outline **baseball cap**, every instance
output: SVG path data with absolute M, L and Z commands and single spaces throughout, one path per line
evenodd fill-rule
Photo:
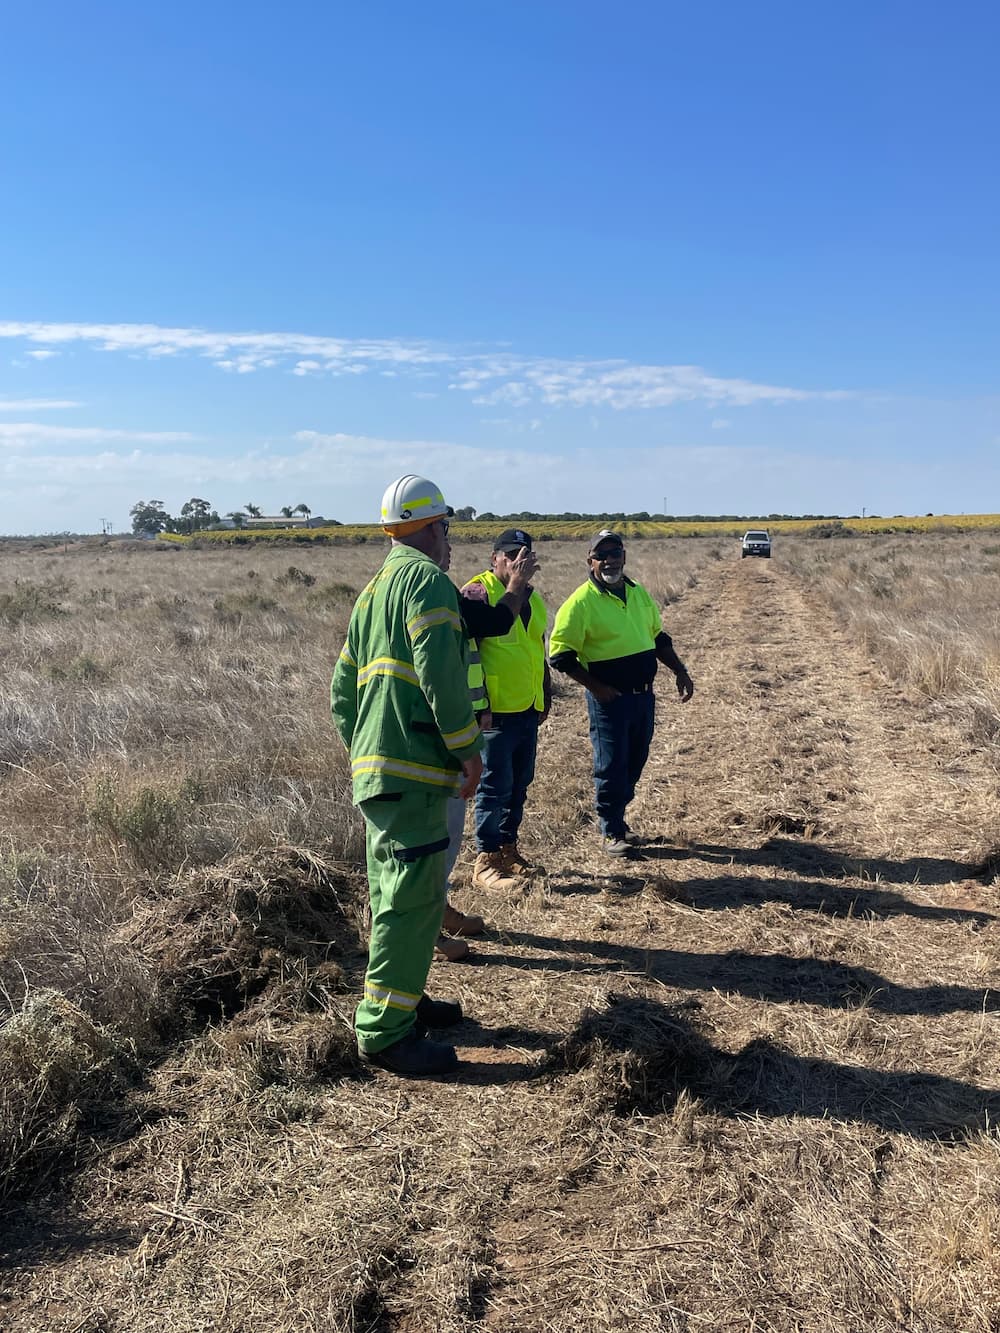
M 605 529 L 596 533 L 591 541 L 588 556 L 593 556 L 598 548 L 604 546 L 615 546 L 624 550 L 624 540 L 620 534 L 612 530 Z
M 494 552 L 515 553 L 522 548 L 532 549 L 532 539 L 529 534 L 520 529 L 508 529 L 501 533 L 494 542 L 493 547 Z

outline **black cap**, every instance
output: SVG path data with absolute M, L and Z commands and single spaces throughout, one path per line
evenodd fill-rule
M 624 550 L 624 540 L 620 534 L 612 530 L 604 529 L 595 534 L 591 541 L 588 556 L 592 558 L 599 547 L 608 546 L 615 546 Z
M 523 548 L 532 549 L 532 539 L 529 534 L 520 529 L 508 529 L 501 533 L 494 542 L 493 547 L 494 552 L 515 553 Z

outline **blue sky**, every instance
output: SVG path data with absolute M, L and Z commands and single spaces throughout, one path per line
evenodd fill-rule
M 0 142 L 0 532 L 96 530 L 105 517 L 120 529 L 136 499 L 162 499 L 174 513 L 194 494 L 225 511 L 253 501 L 269 512 L 301 502 L 341 521 L 373 521 L 384 484 L 410 469 L 439 480 L 452 503 L 482 510 L 904 513 L 1000 511 L 998 339 L 998 101 L 994 68 L 1000 12 L 988 3 L 703 3 L 370 3 L 37 3 L 5 14 L 0 62 L 6 128 Z

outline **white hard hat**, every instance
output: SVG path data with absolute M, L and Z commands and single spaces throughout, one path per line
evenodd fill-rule
M 438 486 L 426 478 L 408 473 L 390 484 L 383 496 L 381 506 L 381 522 L 383 526 L 414 522 L 452 516 L 454 510 L 445 503 L 442 492 Z

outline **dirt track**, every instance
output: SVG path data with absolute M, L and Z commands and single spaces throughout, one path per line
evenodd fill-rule
M 494 1110 L 472 1138 L 494 1143 L 508 1183 L 492 1192 L 508 1202 L 493 1210 L 487 1326 L 546 1326 L 538 1311 L 567 1303 L 551 1327 L 688 1327 L 739 1328 L 845 1327 L 850 1307 L 872 1327 L 895 1327 L 911 1238 L 902 1219 L 897 1251 L 874 1237 L 893 1183 L 907 1196 L 913 1140 L 981 1122 L 997 1048 L 989 987 L 998 984 L 994 893 L 973 876 L 969 862 L 996 807 L 996 781 L 956 734 L 888 686 L 778 563 L 719 564 L 667 618 L 699 690 L 686 708 L 661 689 L 658 737 L 631 823 L 663 841 L 620 876 L 595 854 L 589 824 L 568 844 L 558 833 L 537 837 L 550 871 L 548 899 L 508 914 L 502 950 L 490 951 L 491 1020 L 525 1028 L 524 1044 L 565 1032 L 565 1014 L 594 1006 L 578 1034 L 612 1056 L 571 1114 L 565 1085 L 553 1084 L 551 1114 L 539 1109 L 540 1087 L 521 1083 L 471 1099 Z M 566 814 L 585 819 L 591 794 L 580 696 L 567 692 L 553 721 L 539 780 L 551 788 L 569 783 Z M 637 1045 L 659 1074 L 679 1070 L 680 1099 L 663 1115 L 642 1067 L 630 1076 L 628 1051 Z M 882 1315 L 864 1314 L 868 1263 L 894 1296 Z M 801 1213 L 826 1174 L 827 1209 L 788 1230 L 787 1206 Z M 836 1253 L 836 1276 L 808 1277 L 817 1249 Z M 716 1117 L 702 1135 L 687 1124 L 696 1104 Z M 469 1091 L 456 1089 L 455 1118 L 469 1115 Z M 724 1162 L 725 1185 L 712 1186 L 711 1156 Z M 872 1233 L 838 1245 L 825 1230 Z M 898 1141 L 906 1146 L 896 1181 L 889 1163 Z M 477 978 L 462 993 L 476 1013 Z M 818 1168 L 809 1146 L 831 1160 Z
M 955 732 L 886 684 L 777 561 L 718 562 L 666 618 L 698 691 L 684 708 L 661 687 L 657 739 L 630 823 L 656 840 L 643 857 L 621 867 L 595 850 L 584 705 L 575 687 L 562 689 L 545 732 L 524 845 L 549 871 L 521 900 L 484 902 L 463 890 L 457 903 L 485 911 L 495 928 L 470 964 L 435 966 L 435 993 L 457 995 L 472 1018 L 455 1035 L 468 1069 L 455 1084 L 402 1085 L 388 1076 L 330 1086 L 318 1116 L 254 1147 L 262 1178 L 227 1208 L 209 1174 L 237 1148 L 220 1137 L 175 1165 L 163 1164 L 160 1230 L 113 1241 L 115 1226 L 134 1227 L 137 1191 L 101 1167 L 82 1213 L 105 1236 L 47 1256 L 21 1292 L 12 1329 L 127 1329 L 158 1304 L 175 1329 L 246 1329 L 245 1311 L 271 1296 L 272 1329 L 334 1328 L 319 1316 L 326 1281 L 353 1289 L 343 1328 L 411 1332 L 424 1329 L 986 1330 L 995 1300 L 996 1138 L 978 1131 L 1000 1111 L 993 987 L 1000 985 L 994 892 L 971 866 L 996 807 L 996 779 Z M 308 1274 L 283 1268 L 279 1253 L 314 1246 L 317 1260 Z M 54 1274 L 61 1299 L 45 1305 Z

